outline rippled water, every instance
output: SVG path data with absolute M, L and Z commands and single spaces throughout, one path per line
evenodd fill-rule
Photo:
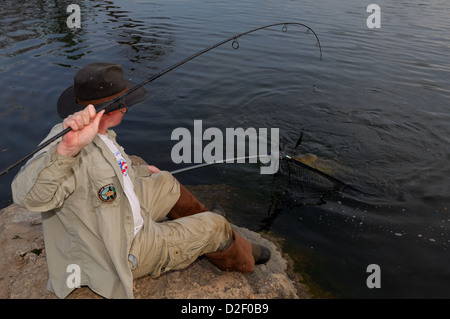
M 292 21 L 308 24 L 318 34 L 323 50 L 322 61 L 313 36 L 300 27 L 288 26 L 287 32 L 272 28 L 240 38 L 238 51 L 226 44 L 184 65 L 148 85 L 149 99 L 129 113 L 117 132 L 128 153 L 140 155 L 157 166 L 168 170 L 179 168 L 171 161 L 171 132 L 179 126 L 192 130 L 194 119 L 202 119 L 204 128 L 280 128 L 280 134 L 294 143 L 303 129 L 304 137 L 297 153 L 312 153 L 330 163 L 332 174 L 352 186 L 346 190 L 329 194 L 319 202 L 309 200 L 305 194 L 317 199 L 317 194 L 294 192 L 279 196 L 272 177 L 260 175 L 258 164 L 230 164 L 213 166 L 177 176 L 185 184 L 226 184 L 238 190 L 243 199 L 228 214 L 233 222 L 257 230 L 267 230 L 284 239 L 284 249 L 293 255 L 302 274 L 318 296 L 343 297 L 450 297 L 449 214 L 450 173 L 449 128 L 450 66 L 449 3 L 445 1 L 377 1 L 381 8 L 381 29 L 371 30 L 366 27 L 366 5 L 356 1 L 197 1 L 81 1 L 82 28 L 70 31 L 66 24 L 68 1 L 2 1 L 0 15 L 0 83 L 3 89 L 0 99 L 1 161 L 5 168 L 33 149 L 59 119 L 54 109 L 59 95 L 72 81 L 74 73 L 83 65 L 101 60 L 121 63 L 130 79 L 139 82 L 196 52 L 228 37 L 264 24 Z M 381 289 L 369 289 L 366 284 L 368 264 L 379 264 L 381 271 Z M 10 183 L 17 169 L 0 179 L 0 200 L 3 207 L 10 203 Z

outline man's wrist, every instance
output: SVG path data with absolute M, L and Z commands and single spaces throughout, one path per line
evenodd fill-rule
M 79 148 L 69 147 L 62 141 L 60 142 L 59 142 L 57 146 L 56 151 L 60 154 L 67 157 L 74 157 L 82 150 Z

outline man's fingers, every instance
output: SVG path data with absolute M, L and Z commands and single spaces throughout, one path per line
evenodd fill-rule
M 91 118 L 90 114 L 89 109 L 85 109 L 84 111 L 83 109 L 82 115 L 81 113 L 82 117 L 83 123 L 85 126 L 89 124 L 91 122 Z
M 97 113 L 95 107 L 91 104 L 89 104 L 85 110 L 87 110 L 88 114 L 90 119 L 94 119 L 94 117 L 95 117 Z
M 69 127 L 73 130 L 71 131 L 75 131 L 79 130 L 79 128 L 78 124 L 73 117 L 74 116 L 70 116 L 64 120 L 64 123 L 66 128 Z
M 105 111 L 106 110 L 103 110 L 98 113 L 96 113 L 96 115 L 94 119 L 93 123 L 98 127 L 100 121 Z
M 105 111 L 106 110 L 103 110 L 97 113 L 96 109 L 95 108 L 91 103 L 85 110 L 89 113 L 90 119 L 90 123 L 92 123 L 96 126 L 94 127 L 98 127 L 100 120 L 102 117 Z
M 151 165 L 147 165 L 150 173 L 153 174 L 160 172 L 160 170 L 156 167 Z
M 78 127 L 78 131 L 79 130 L 83 129 L 85 125 L 84 116 L 84 111 L 80 111 L 82 112 L 75 113 L 73 119 L 76 123 Z
M 65 128 L 70 126 L 73 131 L 77 131 L 82 129 L 86 126 L 95 121 L 97 113 L 93 105 L 92 104 L 87 106 L 84 110 L 77 112 L 69 116 L 64 120 L 64 124 Z

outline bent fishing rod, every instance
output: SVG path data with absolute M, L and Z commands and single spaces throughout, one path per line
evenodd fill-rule
M 97 113 L 108 108 L 115 103 L 120 102 L 123 98 L 149 83 L 195 58 L 224 44 L 232 40 L 232 45 L 233 49 L 239 49 L 239 44 L 237 39 L 245 35 L 264 29 L 276 26 L 282 25 L 282 31 L 287 33 L 287 25 L 294 25 L 301 26 L 307 29 L 306 33 L 312 32 L 316 39 L 320 55 L 320 60 L 322 60 L 322 50 L 318 36 L 313 29 L 303 23 L 293 22 L 284 22 L 282 23 L 276 23 L 258 27 L 242 33 L 237 34 L 217 43 L 198 52 L 154 75 L 148 78 L 142 82 L 131 88 L 119 96 L 108 102 L 96 108 Z M 35 154 L 49 145 L 70 131 L 71 131 L 70 126 L 51 138 L 42 143 L 34 150 L 1 172 L 0 176 L 7 174 L 11 170 L 33 156 Z M 117 110 L 120 106 L 119 104 L 116 108 L 111 109 L 106 112 L 108 113 Z

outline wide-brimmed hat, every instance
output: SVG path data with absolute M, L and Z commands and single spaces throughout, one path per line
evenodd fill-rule
M 74 84 L 65 90 L 61 95 L 57 103 L 57 110 L 61 118 L 65 118 L 70 115 L 85 108 L 88 104 L 93 104 L 96 108 L 116 98 L 135 86 L 134 82 L 125 79 L 123 69 L 119 64 L 101 62 L 99 63 L 93 63 L 85 66 L 77 72 L 74 78 Z M 141 87 L 106 108 L 106 113 L 120 108 L 122 104 L 126 106 L 130 106 L 139 102 L 145 99 L 147 95 L 146 90 Z

